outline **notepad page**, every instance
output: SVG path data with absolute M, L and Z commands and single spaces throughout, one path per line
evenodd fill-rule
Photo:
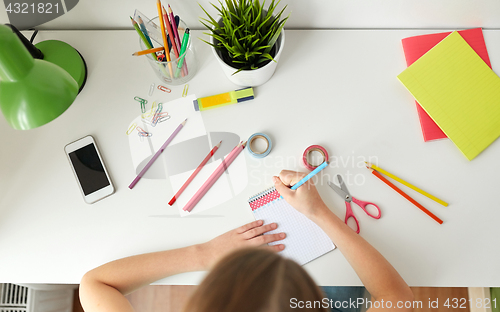
M 402 39 L 402 44 L 407 64 L 408 67 L 421 57 L 432 48 L 448 36 L 452 32 L 444 32 L 442 33 L 438 33 L 415 36 Z M 489 57 L 484 40 L 483 33 L 481 28 L 473 28 L 475 29 L 460 30 L 458 32 L 462 37 L 491 69 L 491 66 Z M 417 110 L 419 117 L 423 135 L 425 141 L 447 138 L 445 134 L 421 107 L 415 100 Z
M 280 254 L 295 261 L 301 265 L 305 264 L 336 248 L 333 243 L 323 230 L 312 221 L 295 209 L 282 198 L 276 190 L 277 197 L 260 207 L 253 210 L 254 216 L 257 220 L 263 220 L 264 224 L 277 223 L 278 228 L 265 234 L 271 234 L 284 232 L 287 235 L 285 239 L 277 242 L 270 243 L 269 245 L 284 244 L 286 248 Z
M 500 79 L 465 41 L 457 32 L 453 32 L 399 75 L 398 78 L 412 94 L 422 107 L 469 160 L 473 159 L 494 141 L 500 134 Z

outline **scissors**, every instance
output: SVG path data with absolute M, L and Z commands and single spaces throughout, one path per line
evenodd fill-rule
M 348 219 L 353 218 L 356 224 L 357 230 L 356 228 L 356 233 L 359 234 L 360 230 L 358 221 L 352 211 L 351 205 L 351 201 L 355 203 L 363 209 L 367 215 L 378 220 L 381 216 L 381 210 L 376 204 L 359 200 L 351 196 L 340 174 L 336 176 L 339 182 L 340 187 L 329 181 L 328 180 L 328 185 L 338 194 L 343 198 L 344 198 L 346 206 L 346 210 L 345 223 L 348 224 Z M 365 208 L 369 205 L 374 206 L 378 212 L 377 216 L 371 213 Z

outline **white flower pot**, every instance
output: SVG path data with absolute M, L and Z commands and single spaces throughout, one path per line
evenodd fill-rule
M 211 48 L 223 71 L 229 80 L 238 86 L 247 87 L 254 87 L 262 85 L 272 77 L 275 71 L 282 52 L 284 47 L 285 39 L 285 32 L 283 28 L 275 44 L 277 51 L 273 57 L 275 61 L 272 61 L 260 68 L 253 70 L 243 70 L 235 74 L 237 69 L 225 63 L 221 57 L 220 52 L 211 46 Z M 215 39 L 210 35 L 210 42 L 214 44 Z

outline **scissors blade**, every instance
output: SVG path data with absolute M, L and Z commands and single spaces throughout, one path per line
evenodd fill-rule
M 336 177 L 337 177 L 340 187 L 342 190 L 343 191 L 349 196 L 350 196 L 350 194 L 345 183 L 344 182 L 341 175 L 338 174 Z
M 328 180 L 328 185 L 340 196 L 346 201 L 350 198 L 349 194 L 342 190 L 340 187 L 329 181 Z

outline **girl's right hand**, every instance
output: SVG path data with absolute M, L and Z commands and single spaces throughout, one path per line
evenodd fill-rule
M 304 173 L 286 170 L 281 170 L 279 177 L 273 177 L 273 181 L 276 189 L 290 205 L 306 216 L 314 221 L 314 217 L 324 212 L 329 211 L 328 207 L 325 205 L 318 192 L 311 180 L 308 181 L 296 190 L 292 190 L 289 188 L 298 182 L 308 174 Z

